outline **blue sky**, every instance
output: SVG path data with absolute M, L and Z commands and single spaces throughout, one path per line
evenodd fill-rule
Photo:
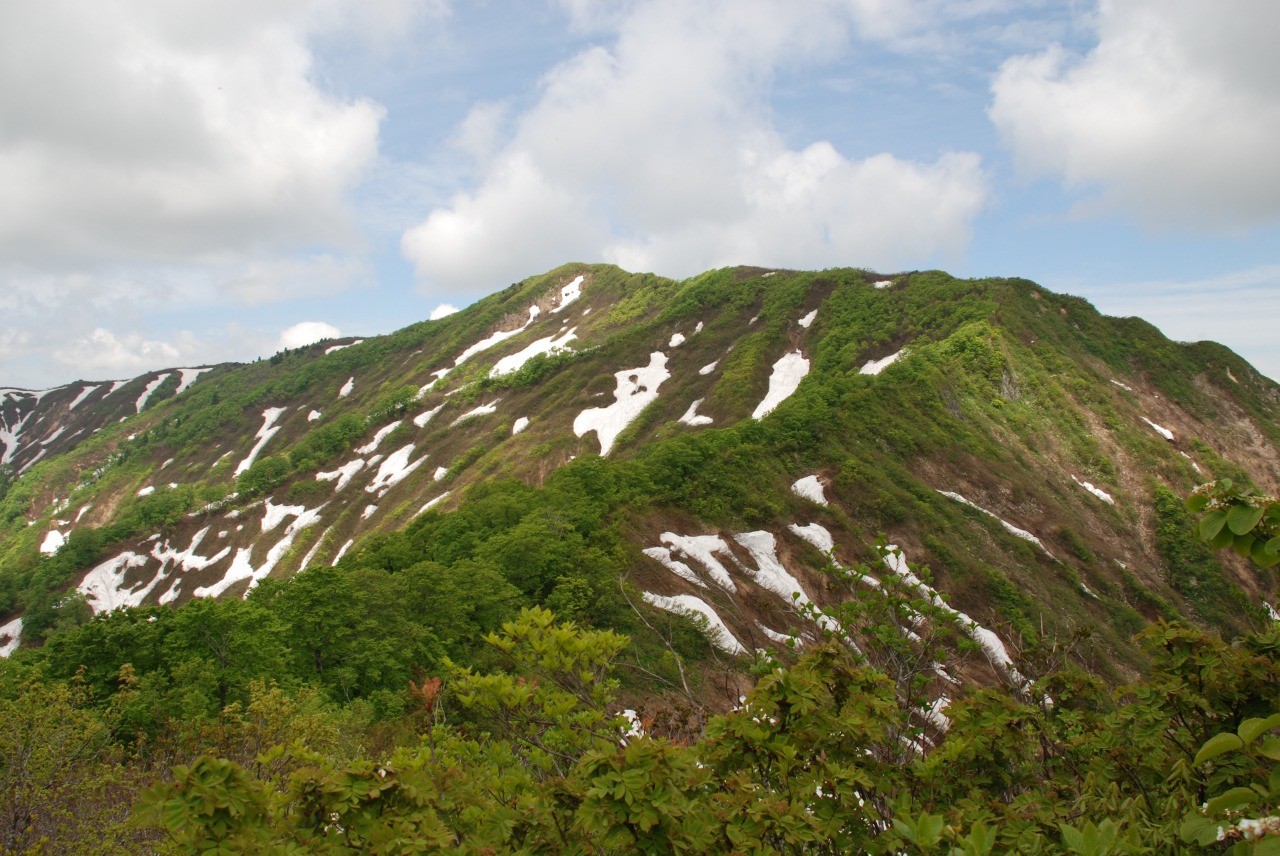
M 858 266 L 889 272 L 938 266 L 960 276 L 1017 275 L 1091 300 L 1107 314 L 1145 316 L 1178 340 L 1217 339 L 1280 378 L 1280 158 L 1280 55 L 1268 42 L 1280 28 L 1280 5 L 1269 0 L 1078 2 L 1023 0 L 477 0 L 229 0 L 50 2 L 0 8 L 0 290 L 0 385 L 40 388 L 79 379 L 121 378 L 159 367 L 256 358 L 316 336 L 385 333 L 567 261 L 606 261 L 679 278 L 728 263 L 807 268 Z

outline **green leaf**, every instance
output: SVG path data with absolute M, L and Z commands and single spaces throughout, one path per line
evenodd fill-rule
M 1267 553 L 1273 556 L 1280 556 L 1280 536 L 1275 536 L 1265 543 L 1264 548 Z
M 1194 493 L 1187 498 L 1185 504 L 1188 510 L 1197 514 L 1202 513 L 1207 507 L 1209 503 L 1209 497 L 1201 493 Z
M 1227 514 L 1227 525 L 1235 535 L 1243 535 L 1253 530 L 1263 516 L 1264 508 L 1250 505 L 1238 505 L 1232 507 Z
M 1227 511 L 1223 510 L 1217 510 L 1209 513 L 1200 521 L 1199 528 L 1199 532 L 1202 538 L 1207 540 L 1212 539 L 1220 533 L 1227 522 Z
M 1242 740 L 1235 734 L 1224 732 L 1212 737 L 1205 742 L 1195 757 L 1193 765 L 1198 766 L 1225 753 L 1239 749 L 1244 745 Z
M 1251 788 L 1243 787 L 1236 787 L 1209 801 L 1205 808 L 1206 812 L 1211 815 L 1216 815 L 1228 810 L 1238 809 L 1251 804 L 1257 800 L 1258 795 Z
M 1261 742 L 1254 750 L 1256 752 L 1272 760 L 1280 761 L 1280 738 L 1274 737 L 1269 737 Z
M 1246 746 L 1250 745 L 1260 736 L 1280 726 L 1280 713 L 1276 713 L 1264 718 L 1252 718 L 1244 720 L 1239 726 L 1237 730 L 1238 735 Z

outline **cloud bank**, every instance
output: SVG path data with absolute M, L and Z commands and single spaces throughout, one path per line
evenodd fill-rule
M 618 6 L 575 0 L 570 9 L 578 25 L 602 28 L 611 43 L 588 48 L 551 69 L 541 81 L 537 103 L 513 118 L 504 144 L 494 142 L 505 114 L 492 104 L 479 104 L 457 134 L 463 148 L 475 154 L 482 176 L 475 188 L 457 195 L 404 234 L 401 245 L 424 287 L 479 292 L 571 259 L 611 261 L 629 269 L 683 275 L 726 264 L 818 267 L 841 264 L 889 268 L 961 252 L 969 239 L 971 222 L 987 200 L 987 183 L 977 154 L 947 152 L 927 164 L 884 154 L 854 160 L 823 140 L 796 148 L 770 118 L 769 85 L 779 68 L 819 63 L 845 46 L 853 27 L 865 27 L 866 5 L 823 0 L 652 0 Z

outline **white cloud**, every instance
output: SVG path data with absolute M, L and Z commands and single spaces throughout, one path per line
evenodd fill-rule
M 342 336 L 339 328 L 325 322 L 313 321 L 302 321 L 288 328 L 281 333 L 277 350 L 281 350 L 299 348 L 326 339 L 334 339 Z
M 510 137 L 491 159 L 476 189 L 458 195 L 403 235 L 402 250 L 425 285 L 477 292 L 568 260 L 608 260 L 630 268 L 680 275 L 723 263 L 818 266 L 844 264 L 891 268 L 962 250 L 968 239 L 970 224 L 986 200 L 986 181 L 976 154 L 945 154 L 932 163 L 905 161 L 886 154 L 854 161 L 823 140 L 796 150 L 771 120 L 767 96 L 771 77 L 784 66 L 820 62 L 845 46 L 856 18 L 850 4 L 833 0 L 718 0 L 649 0 L 606 11 L 597 2 L 568 2 L 579 23 L 612 28 L 612 45 L 591 47 L 546 73 L 537 104 L 513 119 Z M 459 133 L 460 139 L 474 138 L 472 124 L 489 130 L 488 114 L 479 113 Z
M 1098 46 L 1082 57 L 1057 47 L 1007 60 L 994 81 L 989 114 L 1025 171 L 1059 176 L 1070 189 L 1099 192 L 1081 210 L 1131 212 L 1148 225 L 1234 230 L 1280 220 L 1280 160 L 1274 156 L 1280 133 L 1280 52 L 1275 49 L 1275 34 L 1280 31 L 1280 5 L 1270 0 L 1237 0 L 1208 4 L 1194 0 L 1133 0 L 1101 3 L 1095 18 Z
M 253 305 L 302 297 L 314 297 L 338 293 L 359 282 L 372 282 L 372 275 L 358 259 L 323 254 L 314 257 L 264 258 L 251 261 L 240 268 L 226 273 L 224 288 L 243 303 Z
M 55 359 L 69 366 L 92 365 L 103 376 L 131 376 L 150 369 L 172 366 L 182 361 L 184 353 L 195 354 L 199 345 L 189 333 L 179 333 L 177 342 L 147 339 L 143 335 L 133 332 L 121 335 L 100 326 L 84 336 L 74 339 L 53 352 Z
M 460 310 L 451 304 L 441 303 L 433 309 L 429 316 L 429 320 L 439 320 L 456 313 Z

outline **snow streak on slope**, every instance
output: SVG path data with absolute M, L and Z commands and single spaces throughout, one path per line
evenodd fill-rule
M 83 594 L 95 614 L 109 611 L 124 606 L 138 606 L 161 579 L 155 578 L 148 584 L 126 590 L 124 582 L 128 569 L 145 566 L 148 556 L 127 551 L 98 565 L 88 572 L 76 590 Z
M 19 646 L 21 642 L 23 621 L 22 617 L 16 617 L 0 627 L 0 657 L 9 657 Z
M 514 354 L 504 357 L 496 362 L 489 375 L 493 377 L 516 372 L 526 364 L 533 357 L 544 354 L 550 355 L 567 349 L 568 343 L 576 339 L 576 327 L 569 330 L 558 339 L 554 336 L 549 336 L 535 341 L 522 350 Z
M 423 505 L 417 514 L 422 514 L 443 501 L 449 496 L 451 492 L 448 491 L 434 498 Z
M 507 331 L 499 331 L 467 348 L 463 353 L 456 358 L 454 365 L 459 366 L 472 356 L 496 345 L 503 341 L 524 331 L 536 318 L 539 313 L 539 308 L 535 304 L 529 308 L 529 317 L 525 324 L 515 330 Z
M 681 553 L 705 567 L 715 583 L 730 592 L 736 591 L 736 587 L 724 565 L 716 558 L 716 554 L 732 558 L 732 554 L 723 539 L 719 535 L 681 536 L 671 532 L 665 532 L 660 535 L 660 541 L 673 550 Z
M 666 367 L 667 357 L 663 352 L 651 352 L 649 365 L 615 372 L 616 385 L 614 393 L 615 403 L 603 408 L 593 408 L 582 411 L 574 420 L 573 429 L 576 436 L 581 437 L 589 431 L 595 431 L 601 446 L 601 456 L 607 456 L 618 436 L 650 403 L 657 400 L 659 386 L 671 376 Z
M 816 608 L 798 580 L 786 570 L 777 557 L 777 541 L 774 535 L 766 531 L 756 531 L 735 535 L 735 540 L 749 552 L 757 567 L 755 572 L 748 571 L 758 585 L 775 593 L 794 608 L 809 607 Z M 823 613 L 818 612 L 815 617 L 816 622 L 825 629 L 834 632 L 839 632 L 839 625 Z
M 169 377 L 171 373 L 162 373 L 148 384 L 136 402 L 136 412 L 141 413 L 147 401 L 154 391 Z
M 1050 558 L 1055 558 L 1048 550 L 1038 537 L 1012 524 L 986 509 L 979 506 L 956 493 L 945 491 L 939 491 L 939 493 L 955 501 L 970 507 L 998 521 L 1004 529 L 1019 538 L 1035 545 Z
M 784 355 L 774 364 L 770 379 L 768 392 L 752 414 L 753 419 L 763 418 L 794 393 L 803 379 L 809 373 L 810 363 L 799 351 L 793 351 Z
M 98 389 L 100 389 L 102 385 L 87 385 L 68 405 L 68 410 L 72 410 Z
M 55 529 L 48 532 L 39 547 L 39 552 L 44 555 L 54 555 L 62 547 L 66 540 L 62 533 Z
M 281 426 L 273 427 L 276 420 L 288 409 L 280 407 L 278 408 L 268 408 L 263 411 L 264 424 L 256 434 L 257 442 L 246 458 L 237 465 L 234 474 L 238 476 L 250 468 L 267 442 L 279 432 Z
M 192 593 L 196 597 L 219 597 L 232 585 L 246 579 L 250 581 L 247 591 L 255 587 L 260 580 L 268 576 L 291 547 L 298 533 L 317 522 L 323 505 L 314 510 L 303 510 L 287 528 L 282 539 L 270 548 L 263 564 L 258 568 L 253 567 L 251 560 L 252 547 L 238 549 L 228 569 L 221 580 L 211 585 L 198 588 Z
M 420 428 L 424 428 L 431 420 L 444 406 L 444 403 L 434 408 L 426 411 L 413 418 L 413 423 Z
M 815 309 L 799 319 L 797 323 L 803 328 L 808 328 L 816 318 L 818 309 Z
M 809 475 L 798 480 L 791 485 L 791 491 L 796 495 L 810 500 L 823 506 L 828 506 L 828 502 L 825 497 L 823 485 L 816 475 Z
M 719 361 L 717 360 L 700 368 L 698 373 L 702 376 L 706 376 L 715 371 Z
M 376 475 L 372 482 L 365 488 L 366 492 L 377 492 L 379 496 L 383 495 L 392 487 L 405 479 L 421 465 L 427 458 L 426 454 L 410 464 L 410 458 L 414 450 L 414 444 L 408 444 L 395 452 L 382 462 Z
M 668 348 L 675 348 L 683 344 L 686 340 L 686 338 L 683 334 L 676 332 L 671 337 L 668 344 Z
M 334 471 L 316 473 L 316 480 L 328 481 L 337 480 L 335 490 L 340 491 L 347 486 L 353 477 L 364 467 L 366 462 L 361 458 L 356 458 Z
M 1072 480 L 1078 485 L 1099 499 L 1111 505 L 1114 505 L 1114 500 L 1112 496 L 1106 492 L 1096 487 L 1087 481 L 1083 481 L 1072 474 Z
M 1141 417 L 1143 421 L 1164 438 L 1169 441 L 1174 441 L 1176 436 L 1168 429 L 1161 426 L 1153 422 L 1145 417 Z
M 713 419 L 704 415 L 699 415 L 696 411 L 705 399 L 698 399 L 693 402 L 685 413 L 680 417 L 679 422 L 694 427 L 711 424 L 713 423 Z
M 744 654 L 747 650 L 733 635 L 712 607 L 697 597 L 690 595 L 679 595 L 668 597 L 647 592 L 642 592 L 645 601 L 663 610 L 691 617 L 700 617 L 705 620 L 705 627 L 708 638 L 717 647 L 730 654 Z
M 185 391 L 200 375 L 211 370 L 211 367 L 198 367 L 196 368 L 182 368 L 178 369 L 180 376 L 179 384 L 174 394 L 178 395 Z
M 558 305 L 551 310 L 553 314 L 561 311 L 574 302 L 582 295 L 581 287 L 584 279 L 584 275 L 579 275 L 573 280 L 561 289 L 559 301 Z
M 472 410 L 465 413 L 460 416 L 451 423 L 451 428 L 459 424 L 470 419 L 494 413 L 501 399 L 496 399 L 488 404 L 478 406 Z
M 372 454 L 384 439 L 401 424 L 401 420 L 396 420 L 378 430 L 374 437 L 369 443 L 354 450 L 357 454 L 364 455 Z
M 519 417 L 513 425 L 512 434 L 515 435 L 521 433 L 528 425 L 530 421 L 528 417 Z
M 862 366 L 860 373 L 866 375 L 877 375 L 890 365 L 898 360 L 903 355 L 903 351 L 901 350 L 879 360 L 871 360 Z
M 664 547 L 652 547 L 642 550 L 643 554 L 654 559 L 681 578 L 692 584 L 704 588 L 708 587 L 688 565 L 672 558 L 670 550 Z
M 354 388 L 354 376 L 351 376 L 339 391 L 339 397 L 346 397 L 350 395 Z

